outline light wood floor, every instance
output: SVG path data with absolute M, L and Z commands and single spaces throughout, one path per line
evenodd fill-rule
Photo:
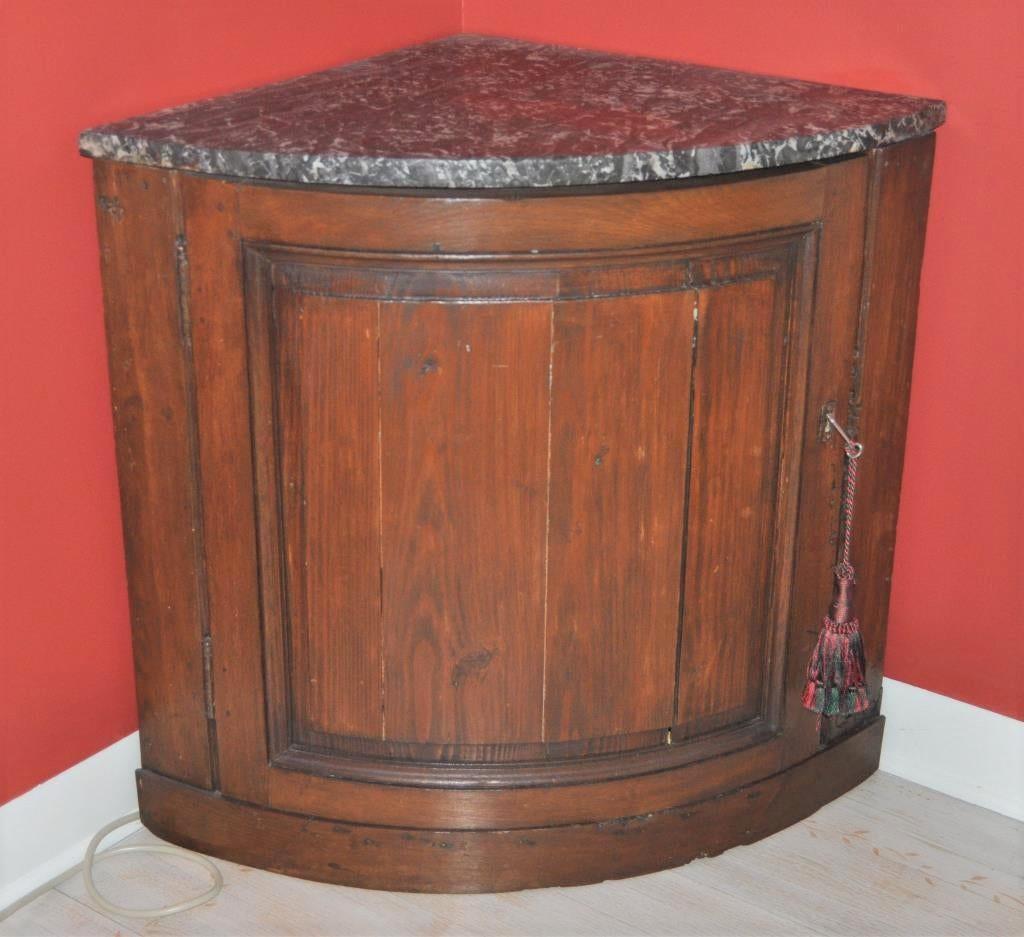
M 202 908 L 153 923 L 112 919 L 92 910 L 79 873 L 0 922 L 0 935 L 87 935 L 142 934 L 209 935 L 537 935 L 881 935 L 1024 935 L 1024 825 L 892 776 L 879 774 L 800 824 L 756 844 L 670 871 L 587 887 L 477 896 L 407 895 L 321 885 L 220 862 L 226 884 L 220 897 Z M 206 887 L 203 872 L 171 858 L 122 856 L 96 867 L 98 887 L 114 902 L 139 906 L 168 903 Z M 127 841 L 153 840 L 143 830 Z

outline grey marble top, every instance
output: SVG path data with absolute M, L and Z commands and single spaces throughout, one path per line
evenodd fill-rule
M 658 60 L 491 37 L 460 35 L 403 49 L 306 76 L 105 125 L 81 133 L 80 149 L 87 156 L 229 176 L 317 184 L 410 187 L 529 187 L 618 183 L 670 179 L 766 168 L 845 155 L 925 135 L 945 121 L 945 104 L 939 101 Z

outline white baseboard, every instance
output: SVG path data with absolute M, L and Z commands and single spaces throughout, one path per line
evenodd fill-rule
M 88 842 L 101 826 L 138 809 L 134 773 L 140 765 L 139 737 L 137 731 L 0 807 L 0 918 L 6 908 L 72 869 L 81 861 Z M 125 836 L 138 829 L 136 824 L 111 835 Z
M 1024 722 L 1020 721 L 901 682 L 884 678 L 881 713 L 887 716 L 879 769 L 957 798 L 1020 820 L 1024 820 Z

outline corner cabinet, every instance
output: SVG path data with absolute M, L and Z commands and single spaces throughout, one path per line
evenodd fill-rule
M 376 888 L 459 892 L 581 883 L 661 869 L 762 837 L 807 815 L 876 770 L 883 726 L 877 712 L 933 137 L 925 136 L 849 157 L 685 181 L 535 189 L 365 188 L 240 178 L 98 158 L 95 172 L 143 747 L 139 787 L 143 822 L 158 835 L 201 851 L 288 874 Z M 827 405 L 865 442 L 856 561 L 872 711 L 821 725 L 799 703 L 806 664 L 831 593 L 843 450 L 820 435 Z

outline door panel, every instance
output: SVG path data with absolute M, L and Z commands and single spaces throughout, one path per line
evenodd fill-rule
M 379 460 L 377 436 L 377 303 L 370 301 L 343 302 L 308 294 L 279 282 L 273 292 L 273 303 L 253 329 L 261 351 L 252 372 L 273 412 L 273 431 L 257 439 L 262 459 L 276 462 L 275 484 L 264 487 L 257 500 L 262 527 L 276 529 L 276 542 L 265 542 L 264 581 L 282 569 L 278 603 L 264 601 L 264 612 L 283 631 L 290 739 L 301 739 L 313 732 L 380 738 L 382 728 L 381 635 L 380 619 Z
M 695 293 L 683 291 L 558 304 L 556 309 L 551 402 L 551 489 L 547 644 L 546 730 L 548 740 L 591 738 L 667 728 L 671 724 L 679 598 L 679 582 Z
M 338 734 L 377 737 L 382 732 L 382 704 L 379 563 L 379 457 L 377 441 L 377 303 L 366 301 L 341 303 L 316 296 L 282 293 L 276 293 L 278 385 L 278 423 L 280 436 L 282 521 L 291 664 L 292 715 L 297 735 L 305 728 Z
M 677 713 L 678 737 L 753 719 L 762 712 L 767 650 L 772 627 L 771 600 L 773 589 L 772 545 L 774 537 L 783 397 L 787 375 L 786 360 L 787 310 L 777 301 L 778 283 L 771 278 L 715 286 L 701 292 L 697 326 L 692 442 Z
M 383 513 L 383 614 L 385 673 L 385 737 L 401 741 L 485 745 L 538 740 L 541 734 L 544 555 L 547 460 L 547 408 L 551 313 L 550 304 L 501 304 L 409 303 L 382 305 L 381 348 L 381 425 Z
M 793 534 L 793 510 L 780 520 L 780 454 L 791 378 L 807 361 L 790 362 L 789 341 L 807 327 L 809 308 L 796 288 L 806 231 L 629 257 L 511 260 L 505 267 L 380 259 L 265 245 L 248 252 L 247 306 L 270 756 L 278 768 L 420 783 L 422 763 L 449 770 L 453 784 L 472 784 L 473 773 L 516 768 L 546 776 L 541 764 L 625 752 L 642 749 L 672 765 L 687 757 L 679 742 L 718 729 L 735 733 L 712 742 L 716 751 L 772 734 L 770 710 L 781 701 L 780 669 L 768 666 L 784 631 L 785 568 L 774 563 L 774 544 Z

